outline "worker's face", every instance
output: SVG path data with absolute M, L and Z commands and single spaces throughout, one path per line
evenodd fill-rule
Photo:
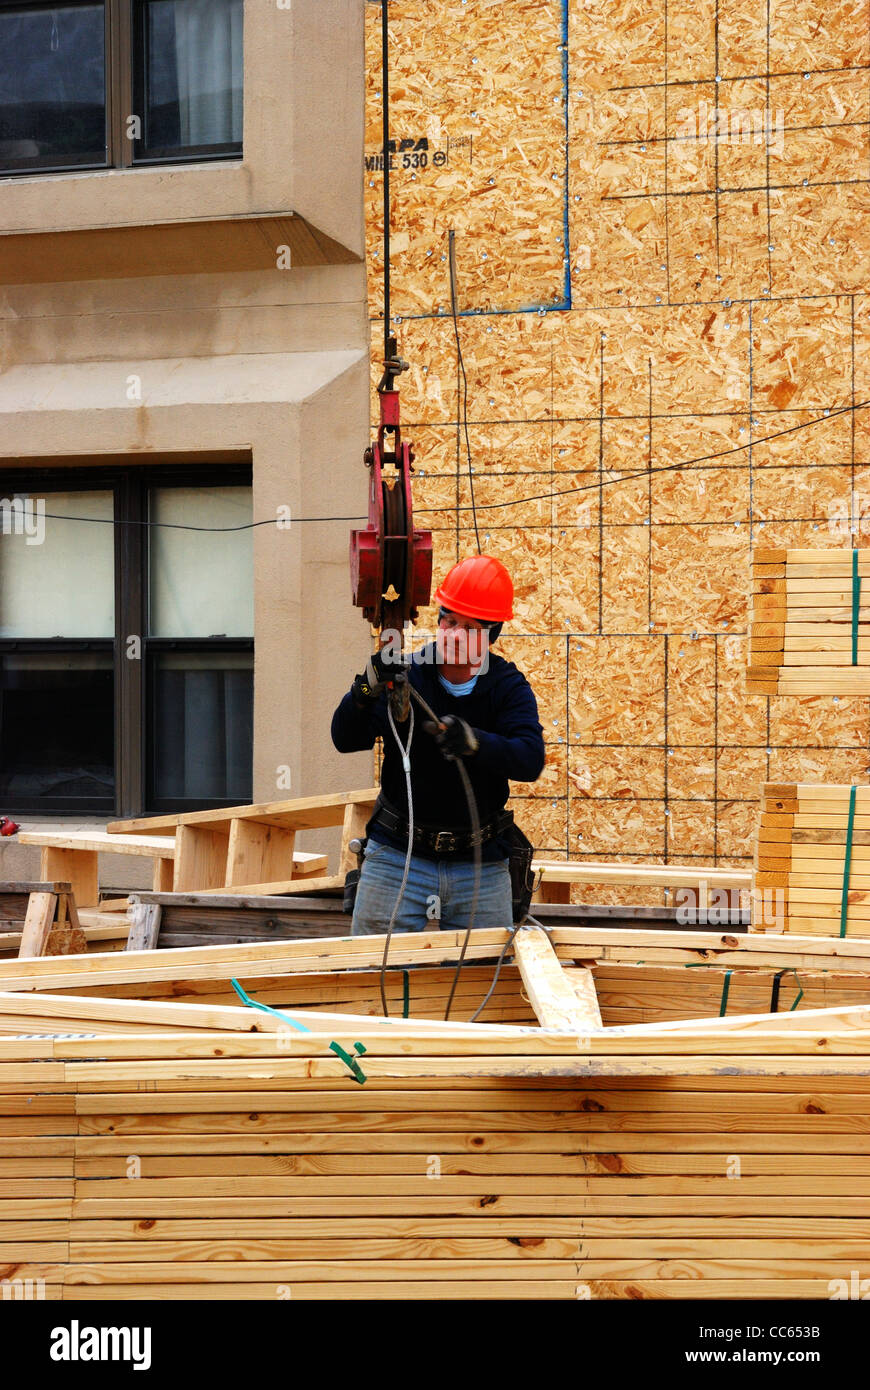
M 461 666 L 480 664 L 488 650 L 488 629 L 475 619 L 458 614 L 448 613 L 439 619 L 436 640 L 439 661 L 449 665 Z

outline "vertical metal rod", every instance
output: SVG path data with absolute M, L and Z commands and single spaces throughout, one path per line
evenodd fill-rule
M 382 14 L 382 91 L 384 186 L 384 359 L 389 358 L 390 320 L 390 200 L 389 99 L 388 0 L 381 0 Z

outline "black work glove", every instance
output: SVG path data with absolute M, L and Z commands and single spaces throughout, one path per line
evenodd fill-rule
M 441 731 L 433 721 L 424 722 L 423 729 L 434 736 L 437 745 L 448 759 L 471 756 L 478 751 L 479 744 L 472 728 L 467 722 L 458 717 L 449 714 L 442 717 L 441 723 L 445 726 Z
M 363 707 L 377 700 L 388 684 L 396 678 L 399 673 L 407 670 L 407 660 L 400 663 L 392 662 L 385 658 L 381 652 L 372 652 L 369 657 L 364 671 L 355 677 L 352 687 L 352 694 L 356 703 Z

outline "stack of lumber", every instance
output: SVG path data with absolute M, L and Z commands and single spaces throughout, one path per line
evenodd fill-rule
M 40 1281 L 45 1298 L 60 1300 L 164 1299 L 831 1298 L 832 1283 L 867 1261 L 870 1210 L 870 1006 L 615 1027 L 597 1024 L 592 974 L 669 965 L 690 980 L 705 976 L 685 965 L 771 972 L 771 941 L 725 934 L 556 928 L 517 935 L 515 965 L 542 1026 L 518 1028 L 293 1010 L 293 1023 L 247 1007 L 120 997 L 116 989 L 257 976 L 291 990 L 333 967 L 321 941 L 0 963 L 0 1020 L 31 1036 L 0 1035 L 0 1239 L 7 1280 Z M 870 979 L 870 944 L 786 938 L 785 957 Z M 397 943 L 397 971 L 451 977 L 463 934 L 440 933 Z M 383 938 L 335 942 L 345 987 L 377 970 Z M 478 962 L 499 954 L 508 933 L 483 930 L 470 948 Z
M 870 694 L 870 599 L 865 582 L 870 574 L 870 550 L 830 549 L 789 550 L 757 549 L 753 552 L 750 652 L 746 688 L 749 693 L 772 695 L 830 695 L 849 696 Z
M 726 1012 L 775 1012 L 775 980 L 780 977 L 778 1010 L 787 1012 L 802 986 L 806 996 L 800 1006 L 870 1002 L 870 942 L 859 938 L 829 938 L 595 927 L 554 927 L 549 937 L 566 974 L 588 967 L 601 983 L 599 992 L 605 1024 L 627 1021 L 610 1018 L 608 1008 L 665 1009 L 660 997 L 667 992 L 677 1018 L 720 1014 L 727 975 Z M 230 980 L 236 978 L 257 1001 L 279 1008 L 324 1009 L 335 1012 L 380 1014 L 379 969 L 382 951 L 371 944 L 382 938 L 345 938 L 326 942 L 321 940 L 207 947 L 1 964 L 0 990 L 85 995 L 97 990 L 104 997 L 238 1004 Z M 391 1014 L 401 1017 L 406 989 L 412 1017 L 441 1018 L 453 971 L 445 968 L 455 954 L 456 932 L 439 932 L 392 939 L 387 993 Z M 495 928 L 474 931 L 458 986 L 457 999 L 466 991 L 467 1015 L 458 1006 L 450 1017 L 460 1020 L 474 1012 L 489 986 L 505 934 Z M 519 1009 L 521 983 L 509 964 L 502 969 L 494 998 Z M 644 1001 L 643 988 L 648 981 L 654 996 L 649 1004 Z M 491 1001 L 481 1019 L 494 1022 Z M 528 999 L 522 1021 L 533 1020 Z
M 867 975 L 847 970 L 761 966 L 747 969 L 721 967 L 713 964 L 700 968 L 682 966 L 617 964 L 597 966 L 593 971 L 604 1023 L 610 1026 L 685 1020 L 705 1016 L 786 1013 L 793 1008 L 808 1009 L 870 1005 L 870 980 Z M 489 1010 L 482 1016 L 489 1021 Z M 571 966 L 565 972 L 571 977 Z
M 147 938 L 131 930 L 130 942 L 137 949 L 214 945 L 301 938 L 346 936 L 351 924 L 341 899 L 324 895 L 262 896 L 141 892 L 130 895 L 127 921 L 138 916 L 140 908 L 151 908 Z M 580 925 L 584 921 L 615 925 L 621 921 L 630 926 L 647 922 L 665 928 L 677 926 L 675 908 L 667 908 L 535 903 L 532 915 L 544 924 Z M 732 905 L 740 896 L 734 889 L 744 889 L 748 905 L 752 875 L 721 871 L 727 878 L 739 881 L 729 885 L 725 900 L 730 906 L 719 907 L 719 882 L 708 883 L 696 869 L 694 876 L 699 895 L 705 906 L 681 909 L 681 916 L 698 919 L 693 925 L 706 926 L 705 915 L 709 912 L 711 924 L 735 926 L 739 931 L 749 920 L 749 911 Z
M 765 784 L 762 791 L 762 806 L 755 860 L 755 890 L 753 894 L 753 930 L 762 930 L 776 917 L 778 931 L 803 935 L 844 936 L 870 936 L 870 787 L 828 784 Z

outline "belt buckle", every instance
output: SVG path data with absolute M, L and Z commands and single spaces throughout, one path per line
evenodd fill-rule
M 455 835 L 451 832 L 439 830 L 434 837 L 433 849 L 437 853 L 444 851 L 449 851 L 455 849 Z

